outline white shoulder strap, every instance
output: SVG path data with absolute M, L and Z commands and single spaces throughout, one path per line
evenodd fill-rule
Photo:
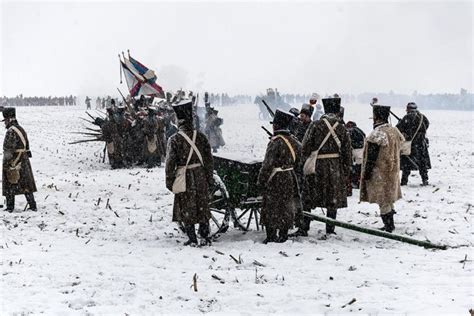
M 327 120 L 328 119 L 323 119 L 328 128 L 330 133 L 337 144 L 338 147 L 341 148 L 341 143 L 339 139 L 336 134 L 334 129 L 339 125 L 339 122 L 336 122 L 332 127 L 330 124 Z
M 195 144 L 196 137 L 197 135 L 197 131 L 194 130 L 193 133 L 193 140 L 190 139 L 183 131 L 179 131 L 178 134 L 179 134 L 190 144 L 191 148 L 190 153 L 188 157 L 187 164 L 188 164 L 192 155 L 193 151 L 195 152 L 199 159 L 202 165 L 204 166 L 202 156 Z
M 26 150 L 26 141 L 24 136 L 18 128 L 14 126 L 9 127 L 18 135 L 22 143 L 25 150 Z
M 285 137 L 281 135 L 277 135 L 276 138 L 281 138 L 286 144 L 291 153 L 292 157 L 294 162 L 296 162 L 296 155 L 292 145 L 291 144 Z
M 412 141 L 415 138 L 418 132 L 421 127 L 422 123 L 423 125 L 424 118 L 423 114 L 420 113 L 421 119 L 420 117 L 420 122 L 416 131 L 413 137 L 412 136 Z

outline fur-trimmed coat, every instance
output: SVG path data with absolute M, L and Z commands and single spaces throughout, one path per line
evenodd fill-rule
M 394 127 L 387 123 L 378 126 L 372 131 L 366 139 L 364 147 L 364 157 L 362 167 L 360 191 L 360 201 L 385 205 L 393 203 L 402 197 L 399 172 L 400 168 L 400 146 L 404 139 L 403 135 Z M 365 179 L 365 172 L 368 154 L 368 141 L 379 146 L 379 152 L 370 179 Z

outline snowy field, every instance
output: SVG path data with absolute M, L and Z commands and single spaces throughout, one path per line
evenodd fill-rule
M 0 315 L 13 313 L 142 315 L 147 314 L 298 314 L 391 313 L 468 315 L 468 310 L 474 306 L 473 239 L 473 112 L 423 111 L 431 121 L 429 132 L 432 166 L 429 187 L 421 187 L 419 175 L 414 174 L 403 191 L 404 199 L 396 203 L 396 233 L 451 246 L 448 250 L 432 250 L 336 228 L 337 235 L 323 241 L 324 225 L 313 221 L 309 238 L 291 240 L 283 244 L 263 245 L 264 232 L 255 230 L 245 234 L 232 228 L 209 248 L 190 248 L 182 245 L 186 238 L 171 221 L 173 195 L 164 186 L 164 168 L 112 170 L 102 162 L 103 143 L 66 144 L 80 137 L 69 132 L 81 130 L 84 109 L 51 107 L 43 108 L 17 108 L 17 117 L 28 133 L 33 154 L 32 163 L 39 191 L 36 195 L 39 212 L 22 212 L 25 202 L 22 196 L 17 197 L 16 213 L 1 212 L 1 258 Z M 262 158 L 268 138 L 261 129 L 254 105 L 219 108 L 225 122 L 223 130 L 227 145 L 222 151 L 248 158 Z M 359 204 L 356 189 L 347 209 L 339 211 L 338 219 L 369 227 L 381 227 L 376 205 Z M 367 134 L 371 129 L 371 108 L 367 105 L 346 105 L 346 120 L 354 120 Z M 197 292 L 190 288 L 197 274 Z M 243 263 L 237 264 L 229 255 L 242 258 Z M 402 116 L 403 108 L 395 108 L 395 112 Z M 5 133 L 3 128 L 0 134 L 2 141 Z

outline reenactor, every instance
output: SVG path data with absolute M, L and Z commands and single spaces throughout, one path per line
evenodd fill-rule
M 320 96 L 316 93 L 313 93 L 311 97 L 310 96 L 309 104 L 314 108 L 316 108 L 316 111 L 313 118 L 314 121 L 319 120 L 324 113 L 322 110 L 322 108 L 320 103 L 318 103 L 319 97 Z
M 158 148 L 158 122 L 155 109 L 151 107 L 148 108 L 147 116 L 143 120 L 143 133 L 145 138 L 144 155 L 144 161 L 146 164 L 147 168 L 152 168 L 161 165 L 161 149 Z
M 31 155 L 29 142 L 27 134 L 23 128 L 21 127 L 16 119 L 16 108 L 4 108 L 2 112 L 6 129 L 7 129 L 3 145 L 3 163 L 2 192 L 6 199 L 6 211 L 13 212 L 15 205 L 15 196 L 24 194 L 27 200 L 28 206 L 31 211 L 37 211 L 37 206 L 35 201 L 34 194 L 37 190 L 30 161 Z
M 107 117 L 101 127 L 103 138 L 106 143 L 106 149 L 108 156 L 109 162 L 112 169 L 122 168 L 124 166 L 123 161 L 123 139 L 118 130 L 119 127 L 117 123 L 114 108 L 115 102 L 113 102 L 110 107 L 106 109 Z
M 288 238 L 288 232 L 293 226 L 296 211 L 300 202 L 298 182 L 296 172 L 300 167 L 301 145 L 295 137 L 290 134 L 289 125 L 293 119 L 293 115 L 276 109 L 273 121 L 273 136 L 268 144 L 264 160 L 258 178 L 258 184 L 263 188 L 263 200 L 261 216 L 261 222 L 265 227 L 267 237 L 263 243 L 274 242 L 285 242 Z
M 166 175 L 166 187 L 175 194 L 173 210 L 173 221 L 183 223 L 185 231 L 189 239 L 183 245 L 196 245 L 198 242 L 195 229 L 195 224 L 199 224 L 199 233 L 202 238 L 201 245 L 209 245 L 211 241 L 209 237 L 210 231 L 209 221 L 211 217 L 209 206 L 208 187 L 213 184 L 213 159 L 209 143 L 205 135 L 195 129 L 193 125 L 193 105 L 191 100 L 183 100 L 172 107 L 177 115 L 179 131 L 170 138 L 168 142 L 166 165 L 165 171 Z
M 401 185 L 407 185 L 409 176 L 412 170 L 418 170 L 422 180 L 422 185 L 424 186 L 428 185 L 428 171 L 431 167 L 430 157 L 428 151 L 429 143 L 426 137 L 426 133 L 429 126 L 429 121 L 427 117 L 417 110 L 417 106 L 415 102 L 411 102 L 407 104 L 406 110 L 407 114 L 400 120 L 396 126 L 398 129 L 404 136 L 407 141 L 411 141 L 411 149 L 409 155 L 402 155 L 401 160 L 401 166 L 402 174 Z
M 302 156 L 304 162 L 305 184 L 303 194 L 303 210 L 308 212 L 317 207 L 327 208 L 327 215 L 329 218 L 336 219 L 338 208 L 343 208 L 347 207 L 347 179 L 349 175 L 352 162 L 350 138 L 346 128 L 339 121 L 338 114 L 340 111 L 341 98 L 327 98 L 322 100 L 325 113 L 320 120 L 314 121 L 310 126 L 303 140 L 302 147 Z M 299 223 L 299 230 L 293 235 L 298 236 L 307 236 L 310 224 L 309 220 L 305 219 Z M 326 223 L 326 234 L 334 234 L 335 226 Z
M 157 145 L 160 157 L 160 161 L 158 165 L 160 166 L 161 165 L 161 161 L 166 157 L 166 141 L 167 143 L 166 134 L 166 130 L 165 119 L 163 115 L 164 113 L 162 109 L 158 109 L 156 118 L 157 120 L 157 130 L 156 132 L 158 145 Z
M 302 142 L 305 135 L 312 121 L 312 116 L 314 111 L 314 107 L 310 104 L 303 104 L 303 105 L 299 114 L 299 118 L 300 122 L 299 127 L 295 135 L 298 140 L 298 141 Z
M 205 132 L 208 138 L 211 147 L 213 152 L 217 152 L 218 148 L 225 145 L 225 142 L 222 135 L 222 131 L 220 126 L 223 124 L 223 119 L 218 117 L 218 110 L 210 107 L 207 114 L 206 126 L 205 127 Z
M 351 186 L 358 189 L 360 185 L 360 179 L 361 169 L 363 157 L 363 149 L 366 135 L 357 125 L 354 121 L 348 121 L 345 125 L 348 131 L 351 140 L 352 152 L 352 157 L 351 182 Z
M 397 128 L 391 126 L 388 122 L 388 118 L 390 114 L 390 106 L 374 105 L 373 110 L 374 129 L 366 139 L 366 143 L 364 147 L 364 151 L 361 180 L 360 201 L 378 204 L 385 231 L 392 232 L 395 228 L 393 216 L 395 215 L 394 202 L 402 197 L 399 177 L 400 157 L 400 146 L 404 138 Z
M 85 101 L 86 104 L 86 108 L 88 109 L 91 109 L 91 97 L 90 99 L 87 95 Z

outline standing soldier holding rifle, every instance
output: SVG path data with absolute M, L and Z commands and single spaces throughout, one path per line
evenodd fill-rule
M 352 161 L 351 154 L 351 145 L 349 135 L 345 127 L 340 123 L 338 115 L 340 108 L 341 98 L 327 98 L 322 100 L 325 113 L 320 120 L 312 122 L 303 140 L 302 147 L 302 155 L 305 162 L 304 168 L 305 180 L 303 195 L 303 210 L 308 212 L 317 207 L 327 208 L 327 217 L 336 219 L 338 208 L 343 208 L 347 207 L 347 179 L 349 175 Z M 299 230 L 292 235 L 294 236 L 307 236 L 309 228 L 310 221 L 306 218 L 299 222 Z M 330 224 L 326 224 L 326 234 L 334 234 L 335 227 Z
M 28 203 L 30 210 L 37 211 L 37 207 L 33 193 L 37 191 L 30 161 L 31 153 L 29 149 L 29 143 L 27 135 L 25 131 L 18 123 L 16 119 L 16 112 L 15 108 L 3 108 L 3 114 L 4 120 L 7 131 L 5 137 L 3 145 L 3 163 L 2 192 L 6 199 L 6 211 L 13 212 L 15 204 L 15 195 L 24 194 Z

